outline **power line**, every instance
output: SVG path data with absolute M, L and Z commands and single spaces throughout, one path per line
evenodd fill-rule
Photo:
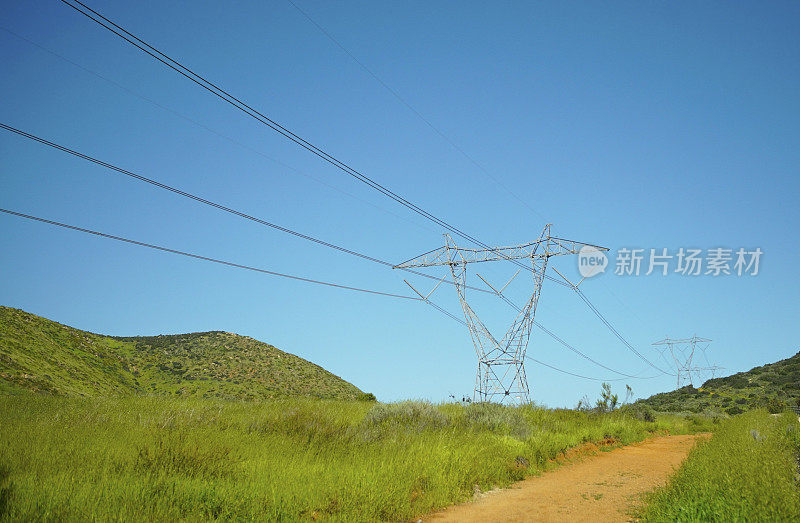
M 236 268 L 244 269 L 274 276 L 286 278 L 309 283 L 376 295 L 416 301 L 423 301 L 421 298 L 378 291 L 350 286 L 281 273 L 251 266 L 226 261 L 135 240 L 75 226 L 22 213 L 6 209 L 0 207 L 0 212 L 19 217 L 105 238 L 162 251 Z M 597 378 L 590 378 L 559 369 L 543 362 L 530 358 L 537 363 L 567 374 L 587 379 L 598 380 Z M 443 313 L 458 321 L 463 321 L 429 301 L 428 303 Z
M 569 344 L 554 333 L 542 325 L 538 321 L 533 320 L 534 325 L 574 353 L 591 362 L 607 370 L 626 377 L 634 379 L 652 379 L 660 376 L 658 375 L 645 377 L 632 375 L 613 369 L 590 357 L 573 346 Z
M 595 381 L 621 381 L 626 378 L 614 378 L 610 379 L 598 378 L 586 376 L 562 369 L 534 358 L 526 354 L 526 358 L 540 365 L 544 366 L 561 373 L 580 378 Z M 452 319 L 465 326 L 467 326 L 466 322 L 429 300 L 420 300 L 430 305 L 440 312 L 448 316 Z
M 101 166 L 111 170 L 168 191 L 237 216 L 274 229 L 326 247 L 375 263 L 389 267 L 394 267 L 393 263 L 364 254 L 293 230 L 267 221 L 198 196 L 146 177 L 93 157 L 0 122 L 0 128 Z M 431 275 L 408 269 L 410 273 L 431 279 L 437 279 Z M 472 286 L 473 290 L 484 292 L 488 291 Z
M 294 8 L 358 65 L 402 104 L 417 116 L 431 129 L 487 176 L 531 211 L 544 219 L 542 215 L 495 177 L 471 156 L 446 135 L 365 64 L 360 60 L 307 12 L 303 9 L 293 0 L 287 0 Z M 581 297 L 616 336 L 638 356 L 644 360 L 647 364 L 663 373 L 664 371 L 655 366 L 628 343 L 619 333 L 588 300 L 583 293 L 579 292 Z M 568 344 L 535 321 L 535 325 L 550 335 L 560 343 L 582 357 L 608 370 L 631 378 L 648 379 L 655 377 L 641 378 L 623 373 L 610 368 L 594 360 Z M 553 281 L 561 282 L 553 278 L 549 278 Z
M 88 6 L 79 0 L 60 0 L 69 6 L 188 79 L 300 146 L 322 159 L 377 191 L 442 227 L 476 244 L 488 248 L 485 244 L 468 234 L 442 220 L 384 186 L 296 134 L 205 78 L 128 31 Z
M 415 226 L 432 232 L 436 232 L 433 228 L 422 224 L 352 194 L 321 179 L 311 175 L 268 155 L 231 137 L 216 130 L 133 90 L 122 84 L 86 67 L 40 44 L 5 27 L 0 26 L 3 31 L 93 76 L 131 95 L 196 126 L 227 141 L 262 157 L 273 163 L 316 182 L 355 200 L 402 220 Z
M 437 217 L 384 186 L 318 147 L 304 139 L 210 81 L 126 30 L 79 0 L 61 0 L 62 2 L 180 74 L 296 144 L 384 195 L 445 229 L 482 247 L 490 249 L 488 245 Z M 669 374 L 653 364 L 632 347 L 613 327 L 576 287 L 575 289 L 579 295 L 611 331 L 638 356 L 652 367 L 665 374 Z M 518 265 L 530 271 L 533 269 L 513 260 Z M 564 283 L 554 278 L 546 276 L 549 280 Z
M 576 377 L 589 380 L 606 382 L 609 381 L 624 381 L 626 378 L 614 378 L 610 379 L 598 378 L 586 376 L 561 369 L 536 359 L 528 355 L 524 356 L 538 364 L 559 372 Z
M 0 212 L 68 229 L 153 249 L 236 268 L 244 269 L 279 277 L 342 289 L 389 297 L 419 301 L 424 301 L 420 298 L 355 287 L 296 276 L 231 262 L 156 245 L 71 225 L 1 208 Z M 426 302 L 440 312 L 463 324 L 462 320 L 429 300 Z M 583 376 L 559 369 L 550 365 L 531 358 L 535 362 L 561 372 L 586 379 L 596 379 Z
M 296 276 L 231 262 L 147 243 L 63 223 L 5 209 L 0 208 L 0 212 L 68 229 L 140 246 L 215 263 L 231 267 L 249 270 L 261 273 L 325 286 L 383 296 L 418 301 L 424 301 L 420 298 L 355 287 Z M 464 322 L 438 305 L 428 301 L 435 309 L 457 321 Z M 565 371 L 531 358 L 533 361 L 564 373 L 588 379 L 597 379 L 589 378 Z
M 546 218 L 500 180 L 493 175 L 462 148 L 458 145 L 407 101 L 401 95 L 361 61 L 328 31 L 304 10 L 294 0 L 287 0 L 291 5 L 357 64 L 402 104 L 422 120 L 425 124 L 485 175 L 532 212 L 546 221 Z
M 62 2 L 180 74 L 256 120 L 351 176 L 434 223 L 483 248 L 491 249 L 487 244 L 440 219 L 380 184 L 289 130 L 226 91 L 136 36 L 88 6 L 79 0 L 61 0 Z M 529 271 L 533 270 L 516 260 L 510 261 Z M 564 283 L 546 274 L 545 278 L 560 284 Z
M 435 303 L 429 300 L 425 300 L 426 303 L 431 306 L 438 311 L 463 325 L 466 325 L 466 322 Z
M 602 314 L 592 303 L 579 288 L 575 286 L 573 289 L 592 311 L 625 346 L 651 367 L 663 374 L 674 376 L 676 374 L 667 372 L 654 364 L 633 347 Z
M 249 270 L 265 274 L 321 285 L 348 290 L 389 297 L 420 301 L 417 297 L 395 294 L 355 287 L 271 271 L 264 269 L 217 259 L 147 243 L 79 227 L 1 208 L 0 212 L 64 228 L 132 244 L 171 253 L 237 268 Z
M 130 94 L 203 129 L 238 146 L 248 150 L 276 164 L 315 181 L 347 196 L 414 225 L 428 230 L 432 229 L 397 214 L 358 197 L 352 194 L 280 161 L 215 130 L 185 115 L 169 108 L 148 97 L 142 95 L 125 86 L 94 71 L 85 67 L 78 63 L 5 27 L 0 26 L 2 30 L 29 44 L 34 46 L 63 61 L 116 87 Z M 545 274 L 545 278 L 560 285 L 567 286 L 564 282 Z M 484 292 L 488 291 L 467 285 L 468 289 Z M 414 271 L 408 271 L 420 276 L 431 277 L 428 275 Z M 37 141 L 47 144 L 46 140 L 40 140 L 37 136 Z M 17 132 L 19 131 L 12 128 L 7 129 Z
M 392 266 L 391 263 L 338 246 L 278 225 L 255 217 L 187 192 L 135 173 L 117 166 L 90 156 L 5 124 L 0 122 L 0 128 L 6 130 L 64 152 L 133 178 L 198 202 L 252 221 L 324 246 L 380 264 Z
M 353 251 L 263 220 L 170 186 L 127 170 L 21 130 L 7 125 L 0 122 L 0 128 L 102 166 L 122 174 L 205 204 L 255 222 L 324 246 L 331 248 L 386 266 L 394 266 L 392 263 Z M 574 352 L 606 369 L 625 376 L 635 377 L 612 369 L 592 359 L 568 344 L 537 322 L 533 322 L 541 329 Z M 4 212 L 61 226 L 112 238 L 127 241 L 123 238 L 109 236 L 99 233 L 25 215 L 4 210 Z M 464 322 L 434 303 L 430 303 L 436 310 L 460 322 Z M 430 275 L 413 270 L 405 269 L 410 273 L 432 279 L 438 279 Z M 204 259 L 206 258 L 167 249 L 161 249 Z M 155 248 L 159 247 L 132 241 L 129 242 Z M 483 292 L 490 292 L 483 289 L 472 287 L 468 288 Z M 512 302 L 503 296 L 507 303 L 518 309 Z M 228 264 L 219 260 L 207 259 L 211 261 Z M 260 270 L 253 268 L 249 268 L 253 270 Z
M 674 376 L 676 375 L 666 372 L 654 364 L 633 347 L 603 315 L 577 286 L 563 282 L 559 282 L 575 291 L 581 299 L 618 339 L 630 350 L 641 359 L 650 366 L 663 374 Z M 553 337 L 563 345 L 590 361 L 613 372 L 636 379 L 651 379 L 658 376 L 640 378 L 617 371 L 597 362 L 568 344 L 534 321 L 533 323 L 542 329 Z M 514 309 L 520 312 L 521 308 L 514 303 L 501 293 L 494 292 L 503 300 Z
M 576 286 L 564 284 L 573 289 L 585 303 L 589 306 L 592 311 L 626 347 L 651 367 L 663 374 L 675 376 L 675 374 L 667 372 L 658 367 L 632 346 L 589 300 L 583 292 Z M 534 320 L 532 323 L 538 327 L 557 341 L 575 353 L 593 363 L 606 369 L 621 375 L 636 379 L 652 379 L 659 376 L 638 377 L 621 372 L 606 366 L 583 353 L 566 342 Z M 502 294 L 497 295 L 519 313 L 522 309 Z
M 611 331 L 630 350 L 641 359 L 650 366 L 663 374 L 674 376 L 675 374 L 666 372 L 654 364 L 633 347 L 603 315 L 577 286 L 564 284 L 576 292 L 581 299 L 592 311 Z M 639 377 L 620 372 L 610 368 L 596 361 L 568 344 L 534 320 L 533 323 L 560 343 L 582 357 L 606 369 L 621 375 L 639 379 L 651 379 L 658 376 L 644 377 Z M 521 309 L 504 295 L 495 293 L 502 299 L 513 308 L 519 312 Z
M 652 376 L 644 377 L 632 375 L 622 372 L 607 366 L 600 362 L 592 358 L 568 343 L 564 340 L 538 322 L 537 320 L 533 319 L 532 323 L 552 338 L 571 351 L 594 364 L 615 373 L 629 378 L 638 379 L 652 379 L 659 376 Z M 510 299 L 501 292 L 495 291 L 494 293 L 513 309 L 520 313 L 522 312 L 522 308 L 517 305 Z

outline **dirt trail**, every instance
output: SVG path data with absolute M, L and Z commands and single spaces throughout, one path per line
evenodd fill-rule
M 422 521 L 453 522 L 584 521 L 630 521 L 629 512 L 641 495 L 665 483 L 671 474 L 682 462 L 697 440 L 705 435 L 659 437 L 606 452 L 599 452 L 541 475 L 524 480 L 507 489 L 491 491 L 475 502 L 451 507 L 441 512 L 424 517 Z

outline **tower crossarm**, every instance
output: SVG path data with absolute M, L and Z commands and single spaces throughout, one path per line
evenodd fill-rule
M 549 257 L 561 255 L 577 254 L 582 247 L 589 246 L 601 251 L 607 251 L 607 248 L 581 242 L 549 236 L 532 242 L 513 246 L 508 246 L 489 249 L 474 249 L 449 246 L 444 246 L 430 251 L 394 266 L 397 269 L 402 269 L 467 264 L 472 263 Z
M 698 343 L 711 342 L 712 340 L 704 338 L 694 337 L 693 338 L 683 339 L 672 339 L 668 338 L 654 343 L 651 345 L 668 345 L 672 344 L 675 345 L 679 344 Z

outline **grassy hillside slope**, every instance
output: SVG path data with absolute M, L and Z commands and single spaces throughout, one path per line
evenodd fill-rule
M 220 331 L 146 337 L 110 337 L 78 330 L 17 309 L 0 306 L 0 392 L 11 393 L 26 390 L 57 394 L 92 396 L 99 395 L 150 394 L 252 399 L 301 395 L 335 399 L 353 399 L 361 393 L 359 389 L 315 364 L 251 338 Z
M 706 410 L 724 411 L 732 415 L 756 408 L 766 407 L 772 412 L 779 412 L 787 406 L 797 406 L 800 399 L 800 351 L 796 355 L 784 360 L 754 368 L 749 371 L 736 374 L 726 377 L 709 380 L 697 389 L 690 385 L 671 392 L 657 394 L 639 403 L 648 405 L 656 410 L 676 412 L 683 411 L 700 412 Z

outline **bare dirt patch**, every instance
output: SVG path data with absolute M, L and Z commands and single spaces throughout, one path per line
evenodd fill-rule
M 661 436 L 605 452 L 584 448 L 567 455 L 566 459 L 575 462 L 518 483 L 508 489 L 496 490 L 486 493 L 473 502 L 451 507 L 441 512 L 424 517 L 423 521 L 447 522 L 544 521 L 629 521 L 632 508 L 640 501 L 642 495 L 665 483 L 669 477 L 685 458 L 698 439 L 708 435 Z

